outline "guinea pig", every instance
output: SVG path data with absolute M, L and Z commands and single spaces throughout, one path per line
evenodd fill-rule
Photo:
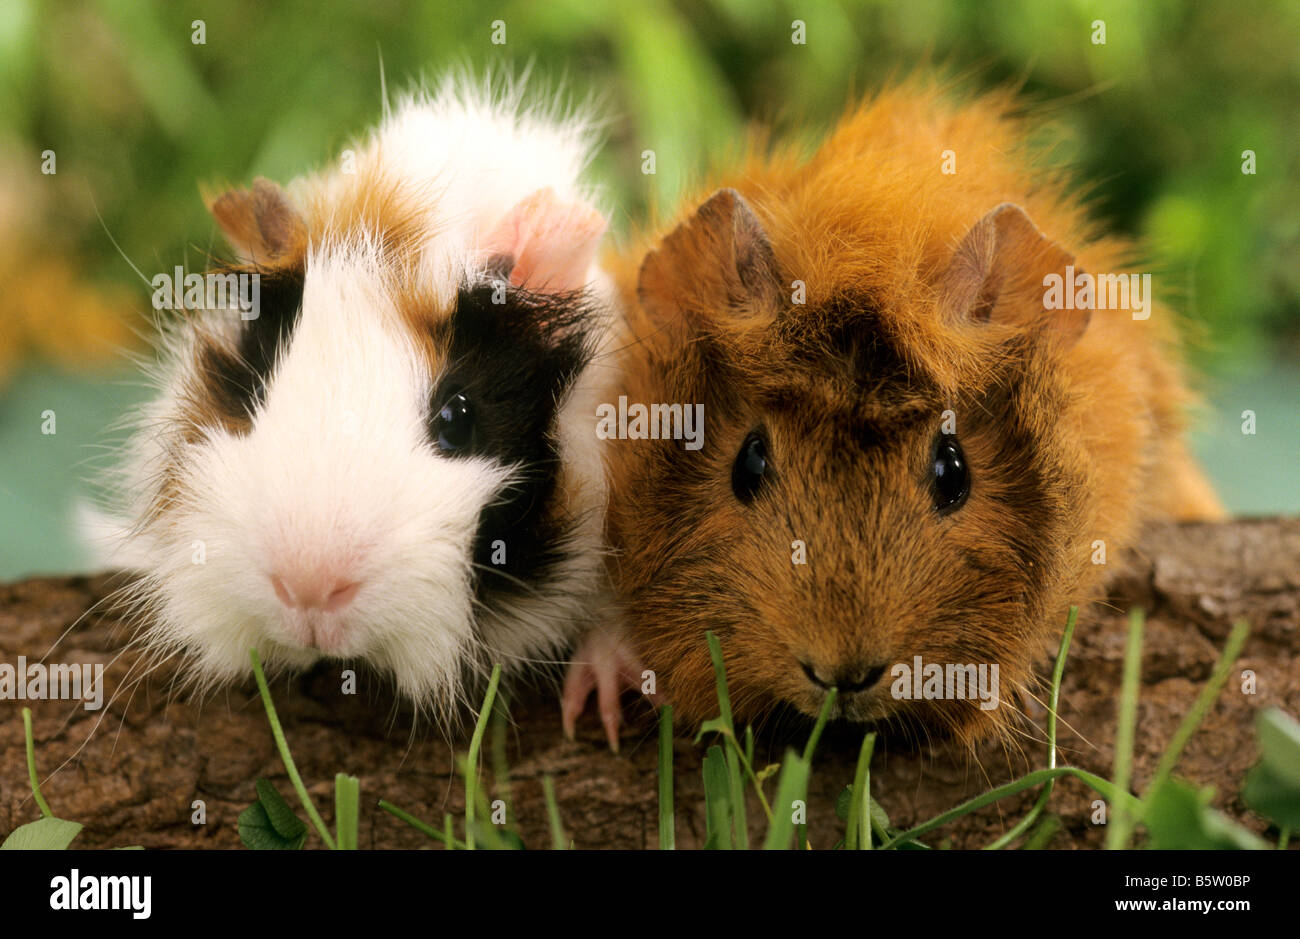
M 618 384 L 605 397 L 628 415 L 627 432 L 607 441 L 609 566 L 621 616 L 587 638 L 570 668 L 563 708 L 568 727 L 596 687 L 606 728 L 618 728 L 618 687 L 653 672 L 655 691 L 689 724 L 714 716 L 718 708 L 706 630 L 719 637 L 736 721 L 757 722 L 791 710 L 815 718 L 834 687 L 832 718 L 964 742 L 1009 731 L 1019 695 L 1034 694 L 1036 662 L 1074 604 L 1086 604 L 1147 519 L 1216 517 L 1222 510 L 1182 439 L 1190 395 L 1172 314 L 1150 295 L 1165 293 L 1158 278 L 1130 278 L 1133 248 L 1096 230 L 1063 175 L 1045 168 L 1009 93 L 953 103 L 932 83 L 909 80 L 852 109 L 811 158 L 791 148 L 751 156 L 667 235 L 621 259 L 615 276 L 627 306 Z M 686 440 L 671 425 L 674 405 L 699 409 L 703 442 Z
M 142 409 L 118 477 L 116 508 L 89 520 L 104 562 L 137 572 L 126 597 L 140 617 L 140 643 L 160 654 L 182 653 L 190 681 L 201 688 L 250 673 L 250 646 L 270 668 L 303 669 L 323 659 L 367 662 L 386 672 L 419 712 L 450 722 L 475 704 L 481 679 L 496 661 L 508 671 L 561 657 L 603 588 L 603 476 L 589 425 L 592 362 L 609 330 L 610 287 L 595 260 L 605 223 L 583 178 L 595 141 L 588 116 L 528 104 L 521 92 L 456 80 L 405 95 L 375 129 L 331 164 L 282 188 L 264 179 L 208 198 L 210 210 L 238 260 L 213 272 L 241 290 L 239 302 L 198 304 L 163 326 L 157 397 Z

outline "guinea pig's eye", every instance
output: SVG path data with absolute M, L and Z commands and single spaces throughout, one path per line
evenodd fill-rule
M 466 449 L 472 443 L 474 428 L 474 414 L 469 400 L 464 393 L 456 392 L 448 397 L 439 410 L 433 422 L 433 435 L 438 446 L 442 451 L 454 453 Z
M 962 450 L 954 436 L 942 434 L 935 447 L 932 468 L 933 492 L 936 508 L 943 514 L 954 511 L 964 503 L 969 492 L 970 482 L 968 466 Z
M 767 449 L 763 439 L 756 433 L 751 433 L 744 441 L 733 465 L 732 474 L 732 484 L 735 495 L 744 504 L 750 503 L 769 472 Z

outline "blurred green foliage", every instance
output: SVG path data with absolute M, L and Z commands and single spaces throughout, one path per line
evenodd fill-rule
M 42 204 L 43 230 L 36 236 L 72 257 L 93 281 L 140 284 L 106 237 L 105 226 L 145 272 L 162 270 L 211 245 L 213 229 L 196 194 L 198 181 L 288 178 L 326 159 L 378 117 L 382 63 L 390 91 L 457 65 L 525 68 L 581 97 L 594 93 L 609 116 L 609 141 L 597 164 L 623 231 L 654 201 L 668 203 L 689 179 L 735 146 L 753 118 L 815 138 L 857 94 L 916 66 L 935 65 L 978 87 L 1009 81 L 1022 84 L 1031 106 L 1055 119 L 1065 154 L 1096 187 L 1095 212 L 1121 230 L 1146 237 L 1190 316 L 1206 324 L 1214 369 L 1228 373 L 1296 338 L 1300 311 L 1300 146 L 1300 4 L 1247 0 L 1225 5 L 1179 0 L 1002 0 L 988 3 L 807 0 L 702 0 L 431 2 L 388 0 L 356 3 L 154 0 L 3 0 L 0 6 L 0 165 L 36 168 L 46 147 L 58 152 L 58 175 L 31 178 L 55 189 Z M 649 146 L 657 152 L 658 175 L 640 175 L 640 152 Z M 491 45 L 492 21 L 506 21 L 507 43 Z M 1257 174 L 1241 173 L 1244 150 L 1256 152 Z M 794 20 L 806 23 L 806 45 L 791 43 Z M 1106 44 L 1093 44 L 1093 20 L 1105 20 Z M 193 20 L 205 23 L 205 44 L 192 44 Z

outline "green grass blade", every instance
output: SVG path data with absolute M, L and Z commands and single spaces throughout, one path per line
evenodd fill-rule
M 778 780 L 772 819 L 764 845 L 764 850 L 780 850 L 789 849 L 795 825 L 793 818 L 794 802 L 803 799 L 806 794 L 809 768 L 806 762 L 792 750 L 787 750 Z
M 25 739 L 26 758 L 33 797 L 44 817 L 49 818 L 54 817 L 52 811 L 41 792 L 36 769 L 34 749 L 34 741 L 31 709 L 23 706 L 22 711 Z
M 509 706 L 504 689 L 499 689 L 492 717 L 492 733 L 491 748 L 493 783 L 493 791 L 497 798 L 501 798 L 509 804 L 513 804 L 511 793 L 508 752 L 508 720 Z
M 675 850 L 675 817 L 673 785 L 673 714 L 671 705 L 665 705 L 660 708 L 659 721 L 659 803 L 658 807 L 659 823 L 659 845 L 662 850 Z
M 745 850 L 749 848 L 747 822 L 745 808 L 745 783 L 742 774 L 741 759 L 743 755 L 730 747 L 725 754 L 729 786 L 729 800 L 732 824 L 732 841 L 735 848 Z
M 473 850 L 475 846 L 475 817 L 478 799 L 478 775 L 479 755 L 487 725 L 490 719 L 502 668 L 497 663 L 493 668 L 483 704 L 478 716 L 466 760 L 465 777 L 466 796 L 465 803 L 465 842 L 468 849 Z
M 565 850 L 567 842 L 562 825 L 558 805 L 555 794 L 553 781 L 550 775 L 543 775 L 541 781 L 551 837 L 553 850 Z
M 1221 692 L 1249 634 L 1250 628 L 1248 623 L 1243 620 L 1235 623 L 1209 679 L 1202 687 L 1192 707 L 1182 720 L 1160 760 L 1146 792 L 1154 792 L 1171 774 L 1184 748 Z
M 831 688 L 824 701 L 800 761 L 800 768 L 794 775 L 794 779 L 802 779 L 802 788 L 797 795 L 786 799 L 787 803 L 795 799 L 806 800 L 807 782 L 811 772 L 812 758 L 837 697 L 838 693 L 837 689 Z M 796 847 L 801 850 L 807 845 L 806 825 L 801 823 L 798 827 L 798 837 Z M 780 783 L 778 783 L 778 795 L 780 792 Z M 778 803 L 777 813 L 781 811 Z
M 770 825 L 775 827 L 783 816 L 782 805 L 791 806 L 794 800 L 806 800 L 807 783 L 810 776 L 812 758 L 838 694 L 837 689 L 831 688 L 824 701 L 802 756 L 792 770 L 787 760 L 787 767 L 783 768 L 778 784 L 778 795 L 775 812 L 769 811 L 768 815 Z M 798 826 L 796 847 L 801 850 L 807 845 L 806 825 L 801 822 Z M 769 828 L 769 835 L 764 847 L 771 847 L 773 828 Z M 789 841 L 788 835 L 777 844 L 788 849 Z M 783 785 L 795 788 L 783 793 Z M 733 734 L 732 743 L 736 744 Z M 741 751 L 737 744 L 736 750 Z
M 817 720 L 805 748 L 802 759 L 811 766 L 813 755 L 827 721 L 832 710 L 838 694 L 838 690 L 832 687 L 825 698 Z
M 724 754 L 721 747 L 715 744 L 708 748 L 703 763 L 703 773 L 706 804 L 706 847 L 728 849 L 732 847 L 730 797 L 730 786 Z
M 1115 757 L 1113 780 L 1116 787 L 1125 792 L 1129 791 L 1132 774 L 1133 750 L 1140 677 L 1144 614 L 1140 607 L 1130 611 L 1130 623 L 1124 663 L 1115 746 Z M 1106 834 L 1106 848 L 1111 849 L 1122 849 L 1127 846 L 1134 821 L 1133 815 L 1122 805 L 1116 804 Z
M 873 751 L 876 734 L 872 732 L 864 735 L 856 765 L 852 789 L 852 794 L 846 826 L 845 846 L 846 850 L 871 849 L 871 835 L 869 766 Z
M 762 788 L 762 784 L 752 767 L 753 740 L 752 729 L 746 728 L 747 743 L 742 749 L 735 732 L 720 643 L 715 634 L 708 630 L 706 635 L 715 676 L 715 685 L 721 714 L 718 719 L 706 722 L 701 727 L 696 742 L 708 731 L 720 732 L 741 758 L 745 774 L 750 780 L 770 825 L 772 812 Z
M 449 813 L 444 817 L 447 824 L 445 832 L 435 828 L 396 806 L 384 800 L 380 800 L 378 804 L 380 808 L 429 837 L 442 843 L 450 848 L 455 847 L 463 848 L 464 844 L 458 841 L 453 837 L 451 829 L 451 817 Z
M 716 691 L 719 702 L 721 721 L 734 737 L 734 728 L 724 665 L 719 639 L 711 630 L 706 632 L 706 637 L 714 670 Z
M 472 819 L 467 821 L 466 843 L 477 849 L 498 850 L 510 848 L 511 844 L 503 832 L 507 831 L 509 812 L 507 806 L 507 825 L 499 825 L 492 820 L 492 811 L 485 788 L 480 780 L 476 780 L 476 784 L 473 788 L 475 807 Z M 477 775 L 466 757 L 459 758 L 458 768 L 463 778 L 467 780 Z M 472 841 L 469 828 L 472 827 Z
M 762 787 L 762 782 L 754 770 L 751 762 L 745 760 L 744 765 L 744 769 L 747 776 L 751 781 L 754 790 L 758 798 L 765 817 L 770 824 L 773 815 L 772 811 Z M 739 753 L 738 745 L 737 749 Z
M 1124 805 L 1130 812 L 1138 809 L 1139 801 L 1125 790 L 1118 788 L 1114 783 L 1079 768 L 1066 766 L 1053 769 L 1038 770 L 974 798 L 930 820 L 898 834 L 882 845 L 883 849 L 894 848 L 906 841 L 912 840 L 934 829 L 1010 795 L 1038 785 L 1046 780 L 1067 776 L 1077 778 L 1102 795 L 1114 805 Z
M 1048 768 L 1055 768 L 1057 764 L 1056 734 L 1060 687 L 1072 637 L 1077 621 L 1078 607 L 1071 605 L 1055 664 L 1050 692 L 1047 730 L 1048 744 Z M 987 851 L 1001 849 L 1026 832 L 1043 811 L 1054 789 L 1054 779 L 1050 779 L 1045 785 L 1034 805 L 1024 818 L 1000 837 L 986 847 Z
M 1057 832 L 1061 829 L 1062 825 L 1057 817 L 1050 815 L 1042 819 L 1041 823 L 1030 836 L 1026 838 L 1023 848 L 1025 850 L 1041 850 L 1045 848 Z
M 301 779 L 291 755 L 273 703 L 256 648 L 250 648 L 250 657 L 255 677 L 277 748 L 287 772 L 305 810 L 322 841 L 331 849 L 336 849 L 336 844 L 311 800 Z
M 357 850 L 359 842 L 359 809 L 360 787 L 359 777 L 338 773 L 336 777 L 336 824 L 338 849 Z

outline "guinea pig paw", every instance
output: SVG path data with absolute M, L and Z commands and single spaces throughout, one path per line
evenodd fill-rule
M 619 733 L 622 722 L 621 694 L 626 690 L 640 691 L 641 664 L 626 641 L 619 634 L 598 630 L 583 640 L 568 666 L 562 696 L 562 723 L 565 734 L 571 740 L 575 739 L 576 720 L 584 710 L 591 691 L 596 690 L 598 712 L 612 752 L 619 753 Z

